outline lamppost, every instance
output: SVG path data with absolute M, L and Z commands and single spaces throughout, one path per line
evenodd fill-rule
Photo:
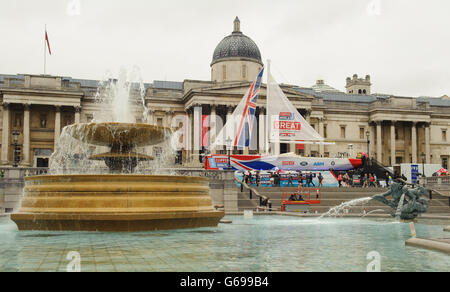
M 367 143 L 367 154 L 369 158 L 370 156 L 370 131 L 366 131 Z
M 232 143 L 233 141 L 229 136 L 228 139 L 225 141 L 226 143 L 228 154 L 228 169 L 231 169 L 231 157 Z
M 353 144 L 349 144 L 348 147 L 348 152 L 349 150 L 348 155 L 351 157 L 353 157 L 353 147 L 354 145 Z
M 423 168 L 422 175 L 423 177 L 427 177 L 425 175 L 425 170 L 424 166 L 425 162 L 425 154 L 423 151 L 421 154 Z
M 20 160 L 20 156 L 18 154 L 18 140 L 20 133 L 19 131 L 15 130 L 12 133 L 14 141 L 14 158 L 13 167 L 18 167 L 18 163 Z

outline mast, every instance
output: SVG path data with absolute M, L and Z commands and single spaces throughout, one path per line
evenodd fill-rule
M 45 24 L 44 40 L 44 75 L 46 75 L 46 52 L 47 48 L 46 35 L 46 26 Z
M 269 117 L 268 113 L 269 113 L 268 109 L 270 92 L 269 88 L 271 87 L 269 85 L 271 73 L 271 61 L 269 58 L 267 61 L 267 78 L 266 97 L 266 155 L 269 155 L 269 140 L 270 136 L 269 125 Z

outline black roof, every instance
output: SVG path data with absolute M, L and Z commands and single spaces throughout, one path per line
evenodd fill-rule
M 232 58 L 233 57 L 254 59 L 256 62 L 262 63 L 261 54 L 257 45 L 252 39 L 245 35 L 241 32 L 233 32 L 232 34 L 226 37 L 219 43 L 214 52 L 212 63 L 213 64 L 222 59 Z

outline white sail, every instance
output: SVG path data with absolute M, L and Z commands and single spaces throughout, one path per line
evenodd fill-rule
M 256 141 L 252 141 L 255 126 L 257 126 L 255 115 L 257 105 L 257 102 L 260 90 L 264 69 L 262 69 L 256 80 L 250 87 L 231 116 L 229 116 L 225 125 L 217 136 L 213 144 L 213 147 L 226 145 L 225 146 L 241 147 L 239 148 L 249 147 L 256 144 Z
M 289 100 L 273 77 L 269 71 L 268 74 L 268 85 L 267 107 L 268 123 L 269 143 L 291 143 L 296 142 L 299 144 L 325 144 L 324 140 L 306 120 L 302 116 L 292 104 Z

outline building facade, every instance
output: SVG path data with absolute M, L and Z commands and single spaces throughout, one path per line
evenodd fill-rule
M 427 163 L 440 164 L 447 169 L 450 156 L 450 100 L 449 96 L 437 97 L 406 97 L 371 93 L 372 81 L 368 75 L 360 79 L 356 74 L 351 78 L 346 78 L 345 93 L 326 85 L 322 79 L 310 87 L 281 84 L 283 90 L 292 103 L 321 136 L 330 141 L 334 141 L 336 145 L 307 145 L 281 144 L 278 148 L 280 153 L 295 152 L 300 155 L 320 157 L 354 157 L 360 152 L 367 152 L 383 164 L 391 166 L 403 163 Z M 138 102 L 133 103 L 132 109 L 138 122 L 178 128 L 178 148 L 184 166 L 200 167 L 203 153 L 226 153 L 226 146 L 211 147 L 211 143 L 219 133 L 225 122 L 231 118 L 234 110 L 263 66 L 260 52 L 255 42 L 241 32 L 240 21 L 236 17 L 232 34 L 224 38 L 214 50 L 211 66 L 211 79 L 207 81 L 195 80 L 185 80 L 181 82 L 155 81 L 145 85 L 145 104 L 148 109 L 144 118 L 144 107 Z M 1 162 L 3 166 L 12 166 L 17 156 L 19 167 L 46 167 L 64 126 L 75 123 L 92 121 L 96 112 L 105 110 L 95 101 L 100 81 L 75 79 L 66 77 L 35 75 L 0 75 L 1 127 Z M 265 153 L 266 137 L 265 121 L 266 87 L 262 84 L 256 117 L 257 124 L 252 134 L 252 146 L 248 149 L 233 149 L 234 153 L 251 154 Z M 156 156 L 160 150 L 157 145 L 153 150 Z M 138 101 L 139 90 L 133 92 Z

